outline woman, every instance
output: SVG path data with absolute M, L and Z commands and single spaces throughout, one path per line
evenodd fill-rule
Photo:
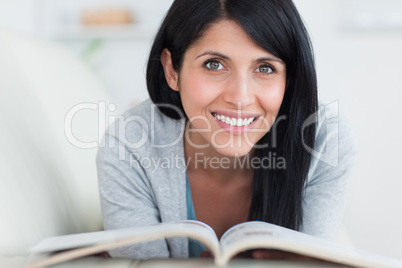
M 336 122 L 339 132 L 327 126 L 329 122 L 318 115 L 316 75 L 310 42 L 302 21 L 291 0 L 254 0 L 251 5 L 249 0 L 176 0 L 171 7 L 158 32 L 151 50 L 147 70 L 147 85 L 151 99 L 130 110 L 105 135 L 108 146 L 99 150 L 97 161 L 102 209 L 105 229 L 113 229 L 188 219 L 197 219 L 210 225 L 219 237 L 234 224 L 250 220 L 261 220 L 325 238 L 333 238 L 336 234 L 341 218 L 347 174 L 353 149 L 346 130 L 341 122 Z M 204 249 L 198 244 L 183 238 L 174 238 L 136 245 L 112 251 L 111 256 L 139 258 L 199 256 Z M 328 107 L 323 107 L 326 115 L 335 112 Z

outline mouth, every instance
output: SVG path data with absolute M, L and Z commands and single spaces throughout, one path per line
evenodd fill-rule
M 212 113 L 212 114 L 216 119 L 225 124 L 229 126 L 236 127 L 241 127 L 248 126 L 253 123 L 253 122 L 259 118 L 259 116 L 250 116 L 241 118 L 235 117 L 226 116 L 221 114 L 216 113 Z

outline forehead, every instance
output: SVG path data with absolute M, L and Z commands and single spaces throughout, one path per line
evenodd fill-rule
M 247 51 L 247 55 L 254 56 L 253 54 L 259 54 L 257 55 L 266 54 L 271 55 L 270 53 L 262 48 L 253 41 L 243 29 L 240 25 L 235 22 L 231 20 L 221 20 L 217 22 L 212 24 L 204 33 L 199 40 L 198 40 L 187 50 L 186 54 L 198 53 L 204 50 L 213 51 L 217 50 L 223 53 L 232 53 L 238 51 L 242 51 L 241 53 Z

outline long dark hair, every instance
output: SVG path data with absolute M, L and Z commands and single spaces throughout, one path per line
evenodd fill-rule
M 315 127 L 314 123 L 303 129 L 303 122 L 317 111 L 317 85 L 313 54 L 309 37 L 298 12 L 291 0 L 175 0 L 165 18 L 155 38 L 149 57 L 146 76 L 149 95 L 154 103 L 169 103 L 179 108 L 184 113 L 179 93 L 170 89 L 165 79 L 164 73 L 160 60 L 161 52 L 165 47 L 170 51 L 174 68 L 178 73 L 181 68 L 184 54 L 189 47 L 202 37 L 203 33 L 214 23 L 225 19 L 234 21 L 239 24 L 252 40 L 261 47 L 282 60 L 286 65 L 286 86 L 284 98 L 277 118 L 281 118 L 267 134 L 259 141 L 257 145 L 269 145 L 255 150 L 255 157 L 262 159 L 266 157 L 281 157 L 286 160 L 284 168 L 259 168 L 254 170 L 252 199 L 249 215 L 249 220 L 260 220 L 280 225 L 292 229 L 299 230 L 302 222 L 302 211 L 303 191 L 310 166 L 311 156 L 304 147 L 313 148 L 315 140 Z M 172 118 L 179 118 L 178 113 L 171 109 L 160 108 L 163 113 Z

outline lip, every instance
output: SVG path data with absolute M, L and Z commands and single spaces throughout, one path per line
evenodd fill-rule
M 257 122 L 260 116 L 259 114 L 251 113 L 236 112 L 224 111 L 216 111 L 211 113 L 212 117 L 223 130 L 231 134 L 237 135 L 241 135 L 246 133 L 250 131 L 254 126 Z M 238 126 L 232 126 L 222 122 L 215 117 L 214 114 L 217 114 L 229 117 L 236 118 L 245 119 L 253 117 L 257 117 L 252 123 L 246 126 L 236 127 Z
M 257 117 L 261 116 L 259 114 L 246 112 L 239 111 L 233 112 L 235 111 L 227 111 L 217 110 L 210 113 L 215 114 L 223 115 L 226 117 L 237 118 L 244 119 L 253 117 Z

